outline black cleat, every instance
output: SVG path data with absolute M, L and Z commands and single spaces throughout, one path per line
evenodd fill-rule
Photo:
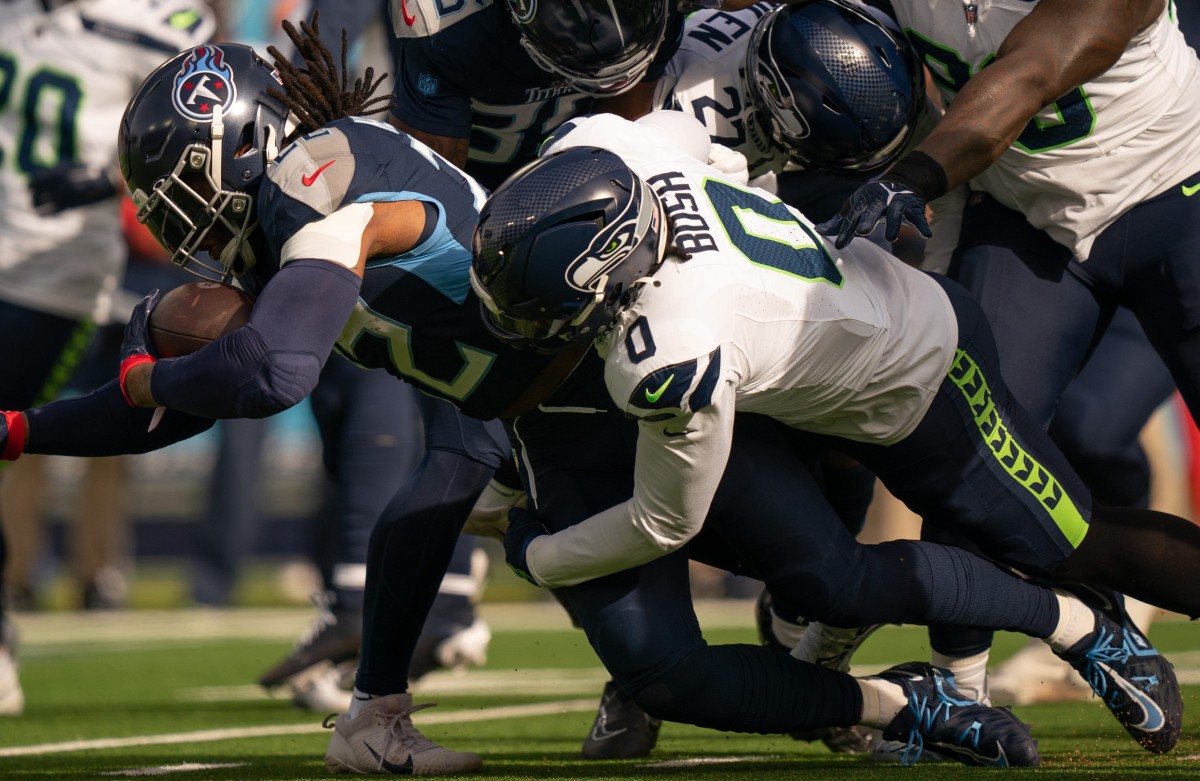
M 582 746 L 583 759 L 623 759 L 647 757 L 656 744 L 662 721 L 649 716 L 627 695 L 621 690 L 615 682 L 610 680 L 605 685 L 597 714 L 591 729 Z
M 313 624 L 286 658 L 260 676 L 258 683 L 265 688 L 273 688 L 288 682 L 301 673 L 317 665 L 327 663 L 335 665 L 357 660 L 362 638 L 362 619 L 358 611 L 331 611 L 326 600 L 314 599 L 318 609 L 318 615 Z

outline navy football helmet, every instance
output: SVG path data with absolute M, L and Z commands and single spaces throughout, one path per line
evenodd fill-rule
M 263 251 L 257 229 L 255 198 L 269 162 L 273 161 L 291 128 L 286 107 L 267 92 L 282 85 L 274 66 L 248 46 L 233 44 L 203 45 L 174 57 L 154 70 L 136 91 L 121 120 L 118 139 L 119 166 L 137 208 L 137 217 L 172 255 L 172 261 L 201 277 L 224 279 L 245 273 Z
M 521 43 L 536 64 L 544 70 L 559 76 L 581 92 L 599 97 L 617 95 L 633 87 L 647 71 L 665 37 L 669 14 L 669 0 L 507 0 L 512 17 L 521 33 Z
M 751 98 L 766 119 L 773 138 L 794 161 L 808 169 L 844 176 L 868 176 L 884 169 L 904 150 L 923 107 L 925 90 L 922 67 L 896 22 L 881 11 L 853 0 L 817 0 L 779 6 L 758 21 L 749 43 L 745 73 Z
M 595 147 L 574 147 L 535 161 L 514 173 L 494 191 L 483 207 L 474 236 L 471 285 L 481 300 L 482 318 L 496 337 L 519 348 L 551 352 L 597 338 L 609 329 L 617 315 L 632 302 L 639 281 L 660 265 L 666 245 L 660 206 L 652 190 L 614 153 Z

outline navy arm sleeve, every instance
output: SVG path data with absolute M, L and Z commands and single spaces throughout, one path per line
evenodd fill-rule
M 24 412 L 29 420 L 29 432 L 24 452 L 36 454 L 93 457 L 149 452 L 188 438 L 211 428 L 215 421 L 168 409 L 153 431 L 148 430 L 154 410 L 131 407 L 125 400 L 118 383 L 114 380 L 87 395 L 56 402 Z
M 310 393 L 335 342 L 357 302 L 361 281 L 352 271 L 329 261 L 297 260 L 287 264 L 271 278 L 256 301 L 248 324 L 187 356 L 157 361 L 150 381 L 153 396 L 161 405 L 205 418 L 266 417 L 295 405 Z

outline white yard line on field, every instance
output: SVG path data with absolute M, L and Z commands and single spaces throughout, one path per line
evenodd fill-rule
M 151 735 L 79 740 L 0 748 L 0 758 L 65 753 L 71 752 L 175 744 L 210 742 L 237 739 L 318 733 L 326 730 L 319 723 L 244 727 Z M 551 715 L 572 712 L 592 711 L 596 706 L 595 697 L 584 700 L 570 700 L 424 715 L 419 719 L 421 725 L 460 723 Z

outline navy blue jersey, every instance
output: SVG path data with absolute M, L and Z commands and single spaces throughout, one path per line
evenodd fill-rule
M 268 247 L 268 262 L 257 264 L 247 286 L 252 289 L 279 268 L 282 247 L 300 228 L 352 203 L 418 200 L 433 204 L 439 217 L 436 226 L 418 246 L 396 257 L 369 260 L 358 303 L 338 340 L 337 349 L 352 361 L 365 368 L 381 368 L 435 396 L 446 399 L 470 416 L 487 419 L 499 416 L 548 362 L 547 356 L 513 350 L 489 335 L 479 314 L 480 303 L 468 284 L 471 238 L 485 194 L 481 187 L 445 159 L 388 125 L 366 119 L 340 119 L 290 145 L 270 169 L 259 194 L 258 216 Z
M 534 158 L 541 142 L 564 121 L 591 112 L 593 98 L 562 83 L 560 78 L 539 68 L 522 47 L 519 33 L 504 2 L 447 4 L 435 2 L 431 9 L 419 0 L 409 0 L 406 7 L 417 14 L 421 28 L 413 27 L 400 37 L 401 60 L 395 86 L 394 115 L 406 125 L 431 134 L 454 138 L 470 137 L 467 171 L 488 188 L 494 188 L 518 167 Z M 657 81 L 677 47 L 682 30 L 682 15 L 674 11 L 665 40 L 644 79 Z

